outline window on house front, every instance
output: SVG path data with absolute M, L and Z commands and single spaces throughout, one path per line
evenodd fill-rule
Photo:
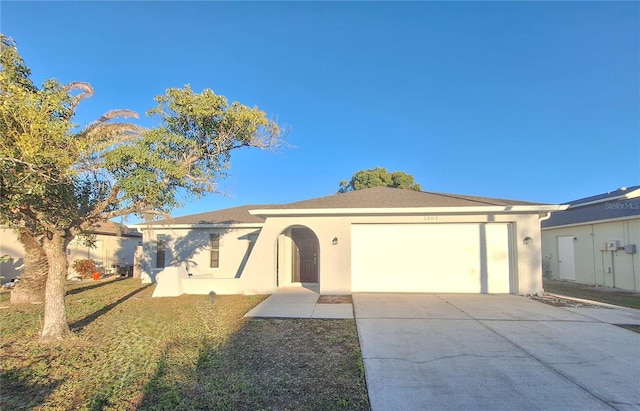
M 156 242 L 156 268 L 164 268 L 165 266 L 166 245 L 165 236 L 163 235 L 158 235 Z
M 210 234 L 210 268 L 219 268 L 220 244 L 220 234 Z

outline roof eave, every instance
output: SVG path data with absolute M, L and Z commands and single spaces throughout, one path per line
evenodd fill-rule
M 639 219 L 640 217 L 633 215 L 629 216 L 626 216 L 610 218 L 598 220 L 598 219 L 582 221 L 561 224 L 555 225 L 550 225 L 541 227 L 542 230 L 548 230 L 573 227 L 608 223 Z
M 545 213 L 566 210 L 568 205 L 513 205 L 511 206 L 486 206 L 464 207 L 414 207 L 392 208 L 321 208 L 299 209 L 259 209 L 249 210 L 249 214 L 263 216 L 298 216 L 321 215 L 394 215 L 421 214 L 476 214 L 497 213 L 520 214 Z

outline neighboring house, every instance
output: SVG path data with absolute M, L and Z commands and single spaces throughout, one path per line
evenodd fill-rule
M 0 283 L 4 284 L 20 276 L 24 255 L 24 249 L 18 239 L 14 231 L 8 228 L 0 226 L 0 256 L 8 255 L 11 259 L 5 262 L 0 262 Z
M 94 224 L 89 231 L 89 232 L 96 236 L 92 246 L 85 245 L 80 237 L 76 237 L 69 245 L 67 250 L 70 267 L 70 271 L 73 260 L 80 259 L 93 259 L 97 264 L 99 270 L 104 273 L 111 274 L 116 273 L 118 266 L 122 274 L 123 268 L 131 276 L 134 263 L 134 254 L 136 249 L 142 240 L 142 234 L 133 228 L 130 228 L 125 225 L 109 221 Z
M 93 224 L 90 232 L 94 234 L 92 247 L 86 246 L 80 238 L 74 239 L 67 248 L 70 274 L 72 270 L 73 260 L 90 258 L 94 260 L 101 271 L 105 273 L 116 273 L 114 266 L 123 267 L 130 273 L 134 262 L 134 253 L 142 238 L 141 233 L 124 225 L 109 221 Z M 11 228 L 1 227 L 0 232 L 0 255 L 8 255 L 12 257 L 11 262 L 0 264 L 0 274 L 4 283 L 20 275 L 24 257 L 24 249 Z
M 142 281 L 158 283 L 155 296 L 195 294 L 273 293 L 279 286 L 310 285 L 318 288 L 321 294 L 350 294 L 354 292 L 512 293 L 519 294 L 541 293 L 542 289 L 540 218 L 547 218 L 549 212 L 559 210 L 562 206 L 469 196 L 378 187 L 287 204 L 244 206 L 181 217 L 137 226 L 143 233 Z
M 552 278 L 599 286 L 605 286 L 640 291 L 640 260 L 637 249 L 640 245 L 640 185 L 628 188 L 623 188 L 607 193 L 581 199 L 570 202 L 567 210 L 555 213 L 547 220 L 542 222 L 543 254 L 545 276 Z

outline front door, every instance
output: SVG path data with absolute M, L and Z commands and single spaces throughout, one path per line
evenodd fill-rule
M 292 228 L 291 233 L 293 248 L 293 257 L 292 266 L 293 282 L 310 283 L 318 283 L 318 242 L 317 238 L 313 232 L 306 228 Z

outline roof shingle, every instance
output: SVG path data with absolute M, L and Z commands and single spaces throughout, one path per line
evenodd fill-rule
M 568 203 L 571 206 L 566 210 L 552 213 L 549 219 L 542 221 L 542 228 L 548 228 L 574 224 L 587 223 L 621 218 L 636 217 L 640 218 L 640 186 L 632 187 L 572 201 Z M 627 196 L 630 198 L 625 198 L 620 196 Z
M 261 223 L 265 220 L 263 216 L 249 214 L 249 210 L 260 209 L 310 209 L 353 208 L 405 208 L 428 207 L 468 207 L 491 206 L 542 205 L 538 203 L 483 197 L 441 193 L 426 192 L 404 189 L 381 187 L 372 188 L 345 193 L 335 194 L 303 201 L 282 204 L 260 205 L 248 205 L 173 218 L 169 220 L 156 221 L 150 224 L 157 225 L 192 224 L 226 224 L 249 223 Z
M 259 207 L 263 209 L 303 209 L 326 208 L 403 208 L 426 207 L 457 207 L 492 206 L 535 205 L 541 205 L 538 203 L 483 197 L 452 194 L 427 192 L 405 189 L 382 187 L 373 187 L 371 188 L 343 193 L 292 203 Z

